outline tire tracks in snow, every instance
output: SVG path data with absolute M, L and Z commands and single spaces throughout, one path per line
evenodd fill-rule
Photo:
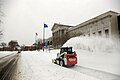
M 3 69 L 1 72 L 0 80 L 11 80 L 12 75 L 13 77 L 14 68 L 15 68 L 19 58 L 19 54 L 15 54 L 11 57 L 10 57 L 9 61 L 6 62 L 9 62 Z M 10 54 L 10 56 L 11 56 L 11 55 Z
M 102 71 L 89 68 L 77 65 L 73 66 L 75 67 L 70 67 L 69 69 L 82 73 L 93 77 L 97 78 L 101 80 L 120 80 L 120 75 L 118 75 L 106 72 Z

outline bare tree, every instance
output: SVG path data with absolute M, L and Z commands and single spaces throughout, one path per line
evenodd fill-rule
M 6 47 L 7 45 L 7 43 L 3 42 L 1 44 L 2 47 Z
M 2 19 L 1 19 L 3 15 L 2 8 L 2 0 L 0 0 L 0 41 L 1 41 L 3 34 L 2 27 L 1 29 L 2 25 L 1 27 L 2 21 Z

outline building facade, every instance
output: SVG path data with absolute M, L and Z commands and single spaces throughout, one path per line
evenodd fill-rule
M 69 28 L 73 26 L 59 24 L 55 23 L 52 28 L 51 31 L 52 29 L 52 41 L 53 43 L 52 44 L 54 48 L 60 48 L 68 39 L 67 33 Z
M 69 26 L 69 27 L 65 25 L 62 25 L 62 28 L 60 25 L 62 24 L 54 24 L 53 28 L 52 29 L 53 38 L 53 42 L 54 45 L 52 46 L 56 46 L 58 48 L 62 46 L 63 44 L 64 43 L 62 43 L 59 41 L 57 41 L 56 37 L 59 39 L 62 35 L 66 36 L 64 35 L 66 35 L 67 39 L 66 41 L 71 38 L 74 37 L 83 35 L 84 36 L 99 36 L 109 38 L 115 39 L 118 38 L 116 39 L 120 38 L 120 18 L 119 13 L 111 11 L 109 11 L 105 13 L 91 19 L 87 21 L 82 23 L 75 26 Z M 64 30 L 65 32 L 64 34 L 62 34 L 63 33 L 59 31 Z M 55 41 L 58 42 L 60 46 L 58 46 Z M 54 33 L 57 31 L 58 31 L 58 33 Z M 54 44 L 54 43 L 54 41 L 56 43 Z

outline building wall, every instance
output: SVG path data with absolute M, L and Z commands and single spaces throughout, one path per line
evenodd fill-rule
M 70 38 L 83 35 L 84 36 L 99 36 L 109 38 L 116 39 L 114 38 L 119 38 L 120 34 L 119 36 L 118 21 L 117 15 L 118 16 L 119 14 L 118 13 L 111 11 L 109 11 L 105 13 L 98 16 L 87 21 L 75 26 L 71 27 L 66 27 L 65 24 L 63 28 L 63 26 L 58 28 L 56 29 L 58 30 L 53 30 L 53 33 L 55 33 L 55 31 L 65 30 L 66 32 L 64 33 L 68 35 L 65 36 L 69 37 L 66 39 L 70 39 Z M 54 44 L 56 45 L 61 45 L 63 44 L 59 41 L 60 39 L 57 41 L 59 44 Z M 53 34 L 53 37 L 59 37 L 59 38 L 62 36 L 56 35 L 54 36 Z M 55 39 L 54 38 L 53 42 L 54 43 L 54 40 L 57 40 Z M 62 33 L 61 35 L 63 35 Z M 67 28 L 64 28 L 65 27 Z
M 116 16 L 118 15 L 113 15 L 111 19 L 111 27 L 112 25 L 111 30 L 111 34 L 113 39 L 118 38 L 119 38 L 119 34 L 118 23 L 117 17 Z
M 85 22 L 78 25 L 74 27 L 69 29 L 68 32 L 68 34 L 70 35 L 70 39 L 72 37 L 83 35 L 84 36 L 98 36 L 110 38 L 114 38 L 112 37 L 118 38 L 119 37 L 118 34 L 118 23 L 117 18 L 118 14 L 113 12 L 109 12 L 105 14 L 103 14 L 101 15 Z
M 68 40 L 66 35 L 67 35 L 68 28 L 72 26 L 58 24 L 54 24 L 53 28 L 52 29 L 52 37 L 53 47 L 55 48 L 59 48 Z

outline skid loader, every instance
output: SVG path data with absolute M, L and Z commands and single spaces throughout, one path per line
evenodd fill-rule
M 63 47 L 60 49 L 60 53 L 57 53 L 57 58 L 52 60 L 52 62 L 61 66 L 75 66 L 73 65 L 77 64 L 77 56 L 76 52 L 74 52 L 72 51 L 72 47 Z

